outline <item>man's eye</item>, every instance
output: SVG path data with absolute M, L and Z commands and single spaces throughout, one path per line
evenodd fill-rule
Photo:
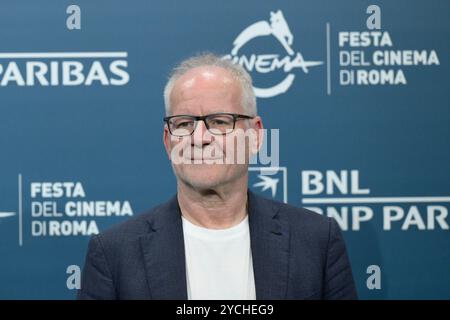
M 222 119 L 212 119 L 211 122 L 212 125 L 228 125 L 230 122 L 226 120 Z
M 183 128 L 190 127 L 194 124 L 193 123 L 192 121 L 183 121 L 185 122 L 180 122 L 176 124 L 177 129 L 178 128 Z

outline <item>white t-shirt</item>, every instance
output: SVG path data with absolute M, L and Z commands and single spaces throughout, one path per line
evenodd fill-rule
M 182 216 L 186 263 L 186 272 L 188 300 L 255 300 L 256 298 L 249 229 L 248 216 L 246 216 L 239 224 L 227 229 L 208 229 L 193 224 Z

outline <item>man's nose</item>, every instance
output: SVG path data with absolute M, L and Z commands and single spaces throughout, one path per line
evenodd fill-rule
M 199 147 L 209 144 L 214 140 L 213 136 L 208 130 L 205 124 L 205 122 L 200 120 L 201 121 L 198 121 L 193 134 L 192 135 L 191 144 L 196 146 Z

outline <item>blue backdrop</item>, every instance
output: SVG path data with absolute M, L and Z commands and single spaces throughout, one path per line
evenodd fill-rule
M 165 201 L 175 192 L 175 181 L 162 144 L 163 88 L 171 67 L 184 58 L 205 50 L 227 55 L 244 64 L 252 75 L 257 89 L 259 112 L 266 127 L 280 129 L 279 162 L 273 176 L 275 187 L 263 191 L 260 174 L 274 163 L 257 164 L 250 169 L 250 187 L 257 192 L 297 206 L 304 206 L 336 218 L 344 232 L 360 297 L 366 299 L 450 299 L 450 238 L 448 214 L 450 199 L 449 19 L 450 3 L 446 1 L 324 1 L 199 1 L 100 1 L 2 0 L 0 7 L 0 299 L 73 299 L 78 281 L 79 269 L 83 264 L 89 236 Z

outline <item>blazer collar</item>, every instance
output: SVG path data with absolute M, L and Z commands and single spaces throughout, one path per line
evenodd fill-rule
M 187 300 L 186 270 L 185 263 L 185 253 L 181 214 L 176 194 L 172 199 L 157 208 L 147 219 L 150 226 L 150 232 L 141 237 L 140 241 L 147 277 L 152 299 L 172 299 Z M 288 277 L 289 239 L 288 224 L 278 216 L 279 203 L 258 197 L 248 189 L 248 202 L 250 237 L 255 281 L 256 296 L 257 300 L 274 299 L 282 299 L 286 297 Z
M 256 296 L 257 300 L 286 299 L 288 279 L 289 255 L 289 228 L 286 221 L 282 221 L 279 215 L 280 204 L 257 196 L 248 190 L 249 210 L 249 219 L 251 246 L 255 281 Z
M 169 299 L 180 300 L 187 300 L 187 292 L 184 243 L 181 214 L 176 195 L 172 199 L 157 208 L 147 219 L 150 226 L 150 231 L 147 235 L 142 236 L 140 240 L 151 298 L 157 300 L 165 300 Z

